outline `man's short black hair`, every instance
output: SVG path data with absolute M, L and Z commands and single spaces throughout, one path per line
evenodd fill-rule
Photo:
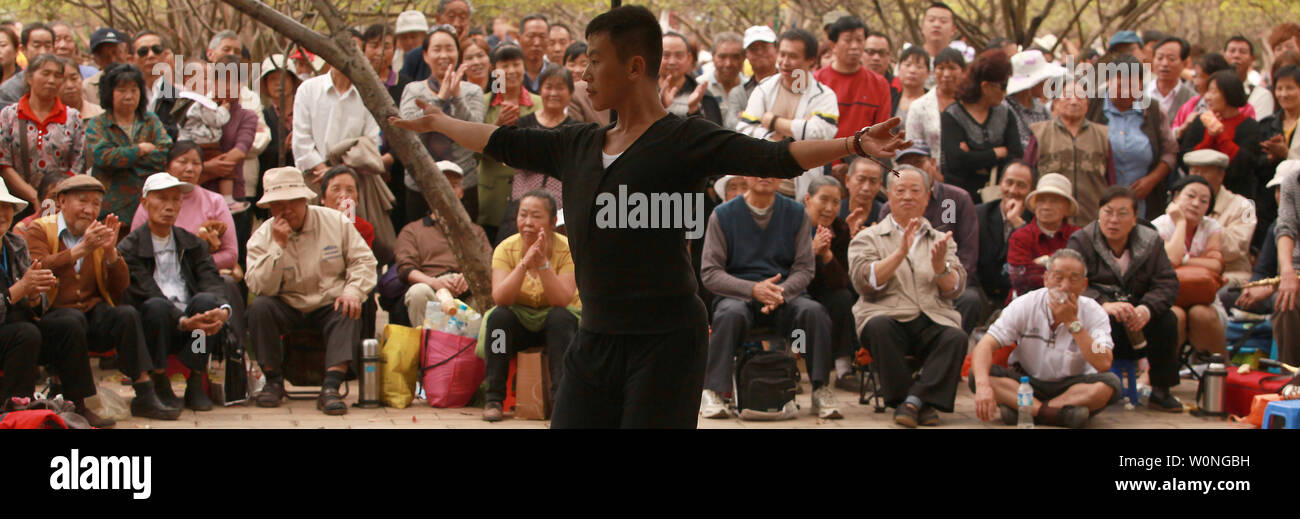
M 320 190 L 323 194 L 328 188 L 332 180 L 340 175 L 349 175 L 353 177 L 355 183 L 359 185 L 360 181 L 358 173 L 351 167 L 344 165 L 339 165 L 329 168 L 322 176 L 320 182 Z
M 941 65 L 947 63 L 955 64 L 964 69 L 966 68 L 967 63 L 961 51 L 951 47 L 946 47 L 939 51 L 934 58 L 933 67 L 936 68 Z
M 1120 198 L 1126 198 L 1132 203 L 1132 207 L 1136 212 L 1138 201 L 1136 195 L 1129 187 L 1122 185 L 1114 185 L 1107 188 L 1102 192 L 1098 205 L 1099 208 L 1106 205 L 1112 200 Z
M 930 70 L 930 57 L 923 47 L 919 45 L 911 45 L 904 49 L 900 55 L 898 61 L 900 64 L 912 59 L 919 59 L 928 70 Z
M 43 23 L 35 22 L 24 26 L 21 36 L 21 44 L 25 47 L 28 43 L 32 32 L 42 30 L 50 33 L 53 38 L 53 30 L 47 25 Z
M 779 48 L 781 42 L 786 40 L 803 42 L 804 47 L 804 55 L 806 60 L 816 60 L 818 51 L 818 43 L 815 36 L 803 29 L 796 28 L 785 31 L 778 37 L 777 44 Z
M 930 3 L 925 9 L 923 13 L 928 10 L 934 8 L 940 8 L 948 11 L 955 17 L 955 13 L 951 7 L 944 2 L 940 1 L 935 1 Z
M 1243 42 L 1247 44 L 1250 54 L 1253 58 L 1255 55 L 1255 50 L 1252 42 L 1247 38 L 1243 35 L 1234 35 L 1228 39 L 1225 43 L 1224 49 L 1225 53 L 1229 44 L 1233 42 Z
M 392 27 L 382 23 L 377 23 L 367 26 L 362 34 L 362 39 L 363 43 L 367 43 L 386 36 L 389 40 L 396 40 L 396 35 Z
M 838 42 L 840 35 L 860 29 L 864 32 L 864 37 L 870 32 L 866 24 L 860 19 L 854 16 L 843 16 L 831 24 L 827 30 L 827 35 L 830 41 L 834 42 Z
M 500 63 L 506 61 L 524 61 L 525 57 L 524 53 L 520 47 L 512 44 L 504 44 L 497 47 L 492 53 L 490 57 L 491 65 L 494 67 Z
M 538 13 L 533 13 L 523 17 L 519 25 L 519 30 L 523 31 L 525 26 L 527 22 L 534 20 L 539 20 L 547 24 L 548 30 L 549 32 L 550 24 L 549 19 L 545 15 Z
M 877 37 L 884 38 L 887 42 L 888 47 L 892 50 L 892 40 L 886 33 L 879 31 L 871 31 L 867 33 L 867 38 L 873 37 Z
M 563 59 L 564 63 L 566 64 L 575 59 L 582 56 L 585 56 L 588 50 L 588 45 L 584 42 L 578 41 L 572 43 L 566 48 Z
M 586 27 L 585 39 L 590 42 L 593 35 L 602 34 L 606 35 L 614 48 L 619 61 L 624 63 L 637 55 L 645 61 L 645 76 L 652 81 L 657 81 L 662 55 L 662 40 L 663 34 L 657 18 L 645 6 L 625 5 L 610 10 L 594 18 Z
M 1187 60 L 1190 55 L 1191 48 L 1189 43 L 1185 40 L 1176 36 L 1166 36 L 1157 43 L 1155 50 L 1171 42 L 1177 42 L 1180 47 L 1179 55 L 1181 60 Z
M 1002 169 L 1004 175 L 1007 170 L 1016 165 L 1020 165 L 1029 169 L 1031 176 L 1030 186 L 1032 190 L 1037 183 L 1038 175 L 1038 171 L 1036 167 L 1023 159 L 1011 159 Z

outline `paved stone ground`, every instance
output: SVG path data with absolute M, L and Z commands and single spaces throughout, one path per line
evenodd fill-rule
M 278 408 L 261 408 L 241 405 L 219 408 L 206 412 L 184 411 L 180 420 L 172 422 L 132 418 L 119 422 L 118 429 L 170 428 L 191 429 L 197 428 L 214 429 L 232 428 L 249 429 L 330 428 L 379 429 L 505 428 L 510 429 L 544 429 L 550 424 L 546 421 L 513 419 L 508 412 L 505 421 L 492 424 L 480 421 L 481 408 L 442 409 L 431 408 L 421 399 L 404 409 L 387 408 L 371 409 L 350 408 L 344 416 L 327 416 L 317 410 L 313 400 L 288 400 Z M 858 404 L 856 394 L 835 390 L 844 418 L 840 420 L 820 420 L 810 415 L 810 389 L 805 376 L 802 394 L 796 398 L 801 410 L 797 420 L 777 422 L 745 422 L 738 419 L 699 419 L 701 429 L 840 428 L 882 429 L 899 427 L 892 422 L 892 410 L 877 414 L 870 406 Z M 1094 417 L 1088 427 L 1095 428 L 1187 429 L 1192 428 L 1240 428 L 1226 421 L 1194 417 L 1187 413 L 1175 414 L 1140 409 L 1130 411 L 1117 404 Z M 972 394 L 964 383 L 958 390 L 955 413 L 941 414 L 942 428 L 966 428 L 1007 427 L 982 423 L 975 418 Z M 1194 401 L 1195 383 L 1185 379 L 1173 392 L 1185 403 Z M 96 378 L 104 388 L 115 382 L 120 376 L 101 371 L 96 367 Z M 129 386 L 112 385 L 128 403 L 133 393 Z M 357 385 L 353 380 L 348 403 L 356 402 Z M 183 393 L 184 384 L 178 381 L 173 385 L 178 395 Z

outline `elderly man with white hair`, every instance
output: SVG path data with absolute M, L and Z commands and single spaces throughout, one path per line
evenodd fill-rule
M 354 357 L 354 348 L 360 340 L 362 303 L 376 285 L 376 258 L 345 213 L 308 203 L 317 195 L 307 187 L 301 171 L 291 167 L 269 169 L 264 178 L 264 196 L 258 202 L 258 207 L 269 208 L 272 217 L 254 232 L 248 246 L 246 282 L 250 292 L 258 295 L 247 309 L 248 323 L 257 357 L 267 378 L 266 387 L 255 398 L 259 407 L 278 407 L 285 394 L 282 369 L 283 351 L 280 335 L 304 327 L 322 330 L 325 344 L 325 376 L 316 408 L 330 415 L 346 414 L 347 408 L 338 391 Z
M 938 411 L 952 412 L 968 337 L 961 329 L 961 316 L 952 303 L 966 287 L 967 272 L 956 254 L 957 247 L 951 232 L 939 233 L 924 216 L 930 200 L 930 180 L 925 172 L 912 166 L 898 166 L 898 175 L 888 174 L 887 192 L 893 211 L 881 221 L 857 234 L 849 245 L 850 278 L 860 298 L 853 308 L 861 343 L 868 348 L 875 362 L 886 406 L 895 407 L 895 422 L 910 429 L 920 425 L 939 425 Z M 915 381 L 905 359 L 908 355 L 918 357 L 923 363 L 920 376 Z

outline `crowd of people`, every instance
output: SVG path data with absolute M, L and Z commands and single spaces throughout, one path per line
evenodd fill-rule
M 978 418 L 1016 424 L 1018 380 L 1030 377 L 1035 422 L 1076 428 L 1121 396 L 1121 383 L 1109 370 L 1113 359 L 1137 360 L 1154 409 L 1178 413 L 1179 356 L 1184 349 L 1224 354 L 1231 320 L 1269 319 L 1283 362 L 1300 365 L 1300 307 L 1296 304 L 1300 225 L 1300 23 L 1281 22 L 1261 40 L 1236 35 L 1218 49 L 1153 30 L 1118 30 L 1101 46 L 993 41 L 981 50 L 958 38 L 952 8 L 936 1 L 917 13 L 924 42 L 901 43 L 843 11 L 827 14 L 820 32 L 759 25 L 699 38 L 665 30 L 657 75 L 658 101 L 674 117 L 706 121 L 762 141 L 850 140 L 896 116 L 910 146 L 882 160 L 849 150 L 788 180 L 744 175 L 764 157 L 712 156 L 724 171 L 693 190 L 705 199 L 707 229 L 686 250 L 711 332 L 701 350 L 703 388 L 699 416 L 727 419 L 737 352 L 756 328 L 802 334 L 814 416 L 841 419 L 836 391 L 858 393 L 857 352 L 866 348 L 885 403 L 903 427 L 934 426 L 953 408 L 966 356 Z M 374 337 L 377 307 L 394 323 L 419 326 L 440 290 L 465 299 L 471 291 L 447 234 L 348 77 L 304 50 L 255 58 L 234 31 L 213 34 L 197 70 L 260 61 L 262 73 L 249 84 L 174 75 L 172 41 L 153 31 L 94 30 L 83 52 L 69 23 L 57 22 L 0 25 L 0 225 L 5 231 L 0 269 L 0 371 L 4 400 L 33 395 L 39 366 L 93 426 L 112 426 L 84 404 L 96 392 L 90 356 L 107 356 L 134 387 L 131 415 L 166 420 L 214 406 L 202 388 L 210 353 L 247 347 L 267 379 L 255 405 L 277 407 L 285 397 L 285 335 L 305 327 L 320 331 L 325 352 L 317 408 L 328 415 L 348 412 L 339 389 L 353 371 L 361 337 Z M 486 329 L 506 332 L 508 349 L 486 351 L 485 421 L 502 420 L 510 355 L 534 345 L 548 348 L 552 383 L 558 388 L 579 333 L 647 333 L 599 308 L 657 304 L 656 279 L 687 274 L 626 272 L 640 293 L 579 289 L 575 258 L 614 263 L 638 250 L 605 244 L 590 229 L 590 203 L 547 172 L 512 164 L 551 164 L 542 150 L 511 150 L 506 136 L 472 149 L 443 132 L 418 135 L 490 249 L 492 282 Z M 349 32 L 406 121 L 437 111 L 458 121 L 557 132 L 618 121 L 618 111 L 594 108 L 589 65 L 601 60 L 575 30 L 538 13 L 477 28 L 469 0 L 441 0 L 430 19 L 417 10 Z M 1050 90 L 1074 62 L 1112 65 L 1121 72 L 1093 91 L 1074 81 Z M 183 396 L 175 395 L 165 370 L 173 353 L 191 373 Z M 603 158 L 604 170 L 674 148 L 657 140 L 655 147 Z M 693 320 L 691 309 L 647 308 L 657 319 Z M 1015 347 L 1005 363 L 994 363 L 995 349 Z M 203 354 L 188 346 L 201 334 L 209 339 Z M 658 128 L 653 138 L 669 141 L 674 129 Z M 583 317 L 583 298 L 602 303 Z M 565 215 L 581 233 L 566 237 Z

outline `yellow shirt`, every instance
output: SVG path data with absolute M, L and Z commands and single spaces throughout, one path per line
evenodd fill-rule
M 523 248 L 523 240 L 521 234 L 515 234 L 500 243 L 493 252 L 492 269 L 511 271 L 519 264 L 526 252 Z M 550 306 L 545 297 L 541 280 L 530 273 L 526 273 L 515 304 L 536 308 L 543 308 Z M 574 272 L 574 266 L 567 238 L 563 235 L 553 232 L 552 251 L 549 259 L 550 267 L 557 275 Z M 573 298 L 569 305 L 581 308 L 579 295 L 576 289 Z

